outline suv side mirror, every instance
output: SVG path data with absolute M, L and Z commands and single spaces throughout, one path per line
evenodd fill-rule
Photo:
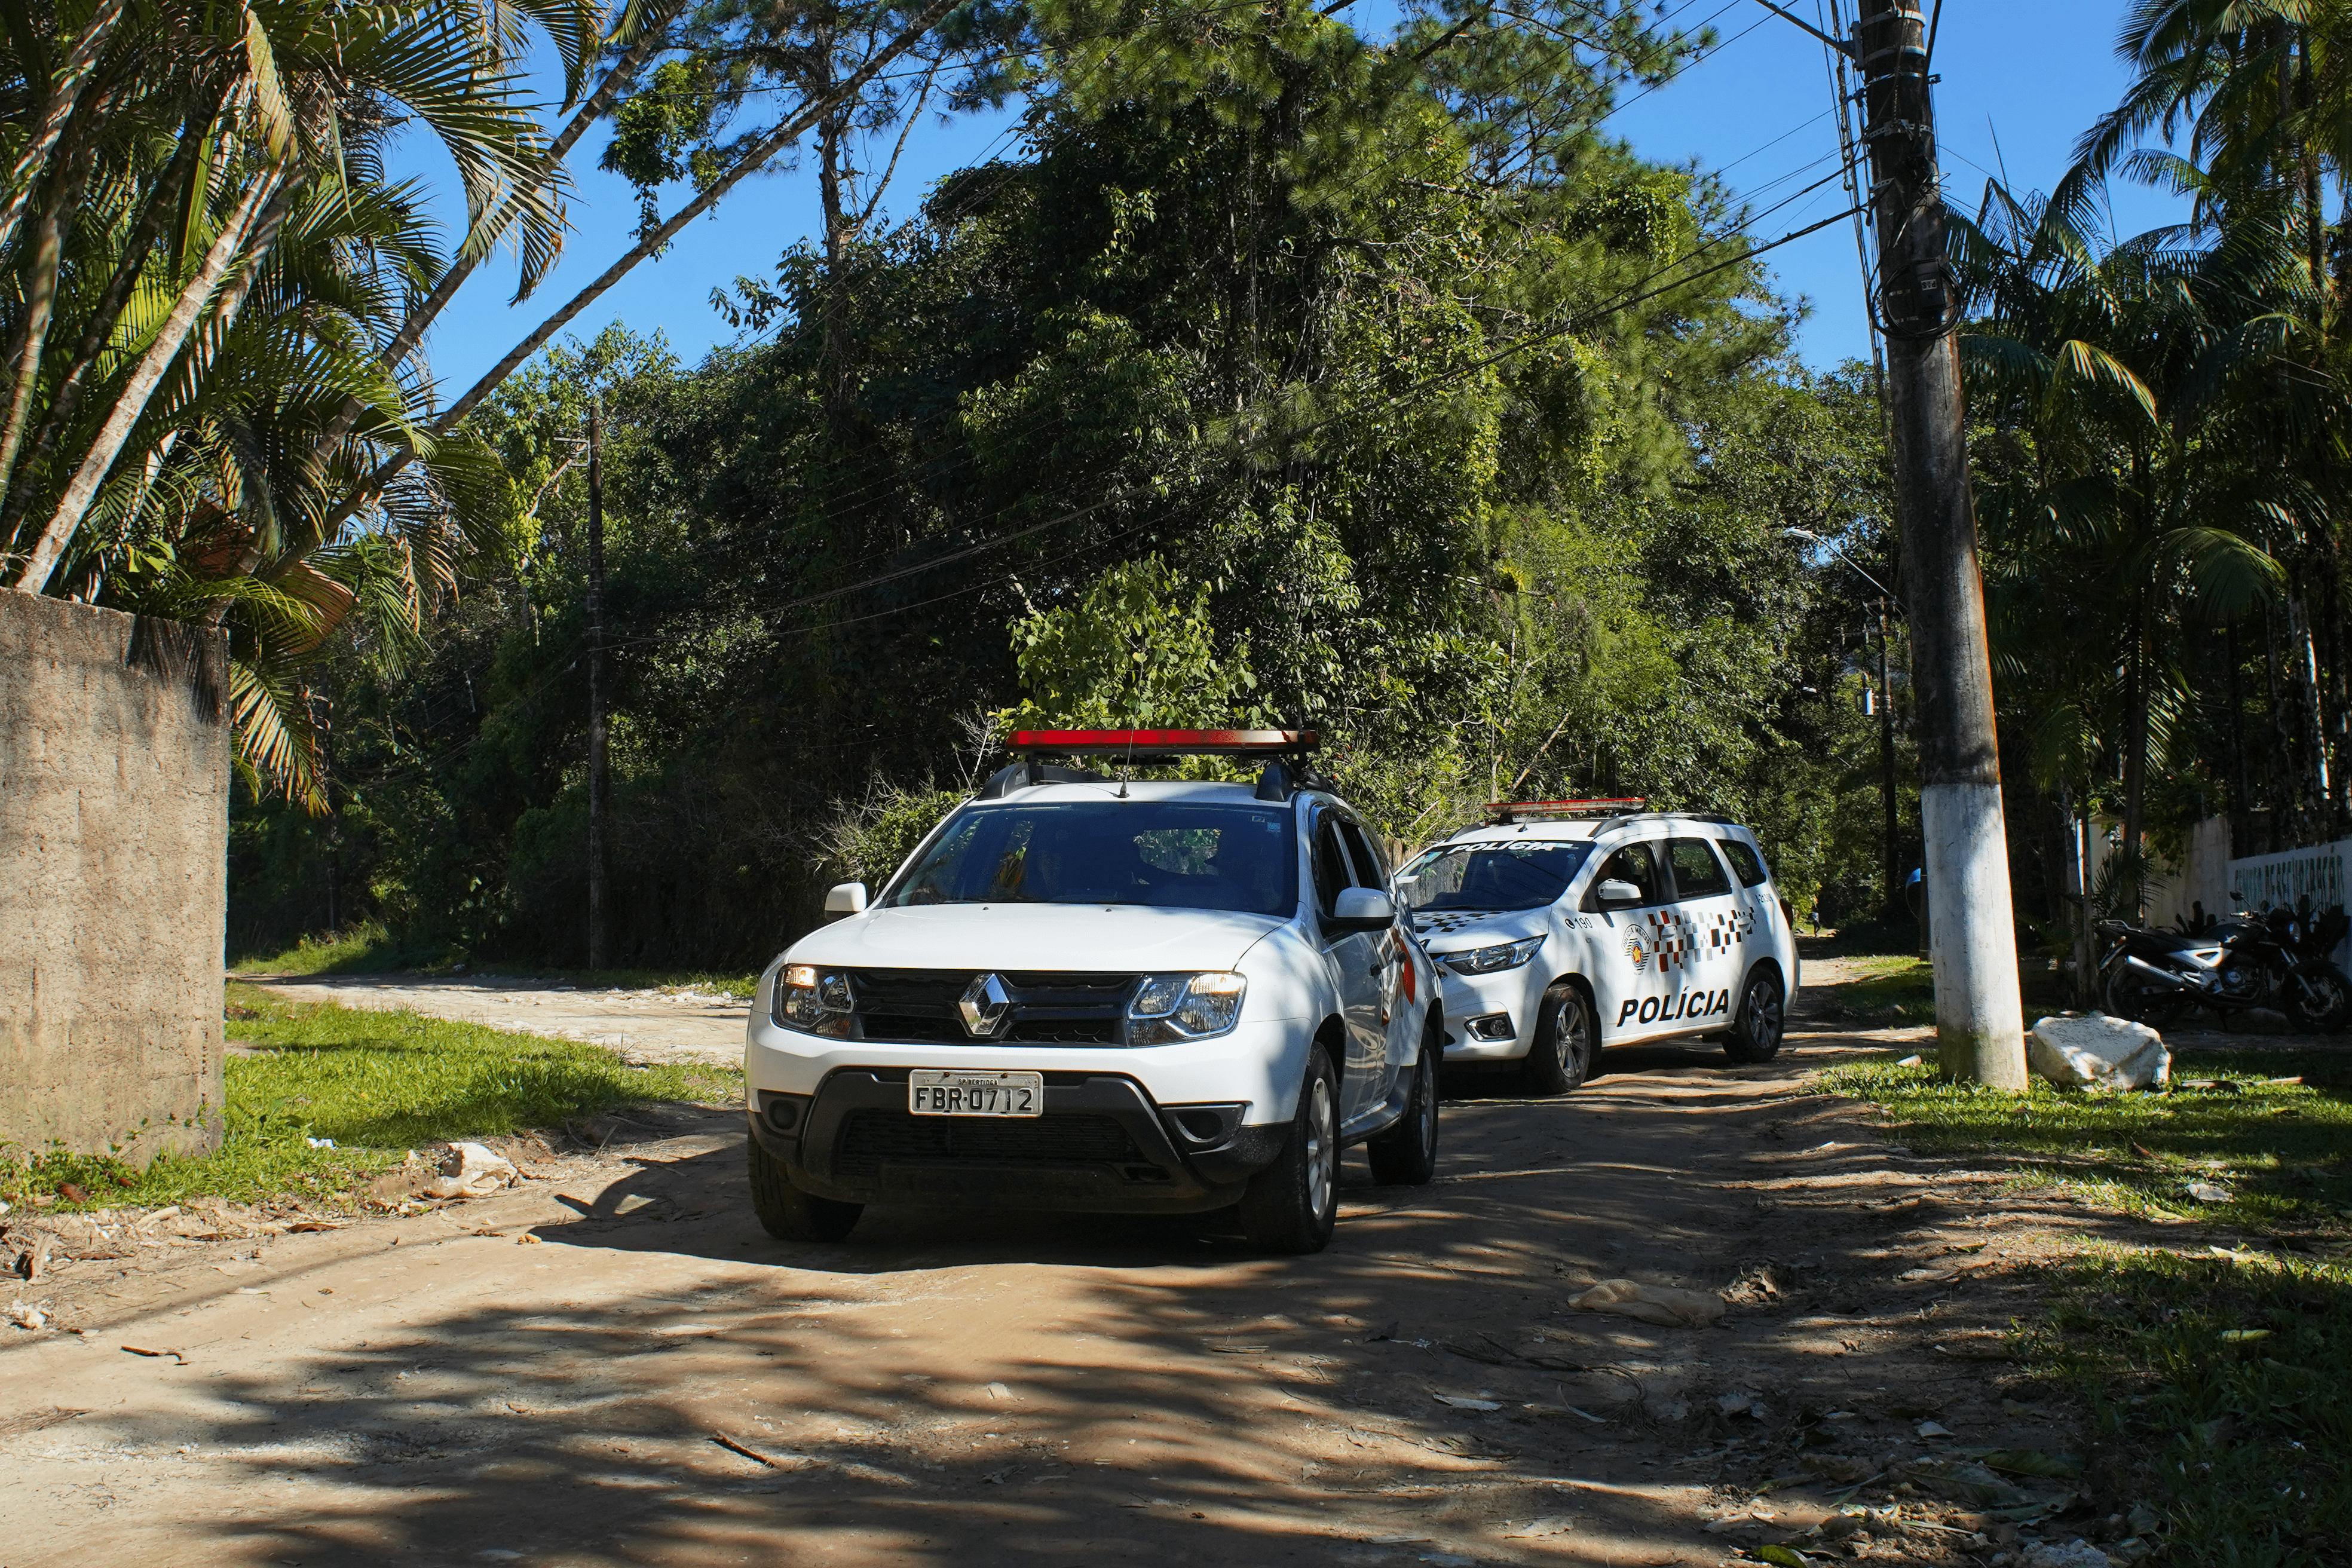
M 1599 884 L 1595 893 L 1602 908 L 1631 907 L 1641 903 L 1643 896 L 1638 885 L 1621 879 L 1608 879 Z
M 1374 889 L 1349 888 L 1338 893 L 1332 915 L 1322 921 L 1326 929 L 1337 933 L 1350 934 L 1381 931 L 1391 925 L 1396 918 L 1396 906 L 1388 893 Z
M 824 910 L 827 916 L 835 919 L 865 912 L 868 900 L 868 890 L 863 881 L 853 881 L 837 885 L 829 889 L 825 897 Z

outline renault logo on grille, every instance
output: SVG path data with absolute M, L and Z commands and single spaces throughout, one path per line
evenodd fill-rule
M 979 975 L 969 985 L 957 1005 L 968 1034 L 977 1037 L 992 1037 L 999 1032 L 1009 1018 L 1012 1005 L 1010 994 L 1000 976 L 992 973 Z

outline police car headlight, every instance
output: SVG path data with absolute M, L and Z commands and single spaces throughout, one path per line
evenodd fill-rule
M 1234 1027 L 1246 988 L 1245 977 L 1231 972 L 1147 975 L 1128 1006 L 1129 1044 L 1143 1046 L 1208 1037 L 1229 1032 Z
M 853 1003 L 847 975 L 805 964 L 789 964 L 778 972 L 771 1015 L 779 1026 L 824 1036 L 846 1038 Z
M 1459 973 L 1469 975 L 1491 973 L 1520 967 L 1528 963 L 1546 940 L 1543 935 L 1439 956 L 1437 960 Z

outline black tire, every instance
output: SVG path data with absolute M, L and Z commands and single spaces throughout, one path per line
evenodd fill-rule
M 750 1184 L 754 1211 L 765 1229 L 777 1239 L 798 1242 L 837 1242 L 846 1238 L 862 1215 L 863 1205 L 823 1198 L 799 1188 L 791 1182 L 786 1168 L 754 1138 L 749 1140 Z
M 2294 1022 L 2305 1032 L 2333 1035 L 2343 1032 L 2352 1022 L 2352 988 L 2332 964 L 2318 963 L 2305 966 L 2290 974 L 2285 989 L 2289 1014 Z
M 1773 968 L 1760 964 L 1750 971 L 1742 987 L 1738 1008 L 1730 1028 L 1723 1037 L 1724 1050 L 1732 1062 L 1746 1065 L 1767 1063 L 1776 1057 L 1783 1041 L 1785 1024 L 1783 986 Z
M 1523 1087 L 1529 1094 L 1549 1097 L 1570 1093 L 1581 1086 L 1591 1075 L 1598 1055 L 1597 1030 L 1591 1006 L 1579 986 L 1563 981 L 1548 990 L 1540 1002 L 1533 1040 L 1520 1069 Z
M 2126 968 L 2111 976 L 2105 989 L 2105 1010 L 2110 1016 L 2159 1028 L 2177 1020 L 2188 1010 L 2189 1001 L 2182 991 L 2145 981 Z
M 1427 1184 L 1435 1174 L 1439 1113 L 1437 1058 L 1443 1048 L 1443 1029 L 1433 1008 L 1430 1028 L 1426 1030 L 1412 1074 L 1412 1085 L 1403 1116 L 1394 1127 L 1367 1142 L 1367 1151 L 1372 1175 L 1381 1184 L 1419 1185 Z
M 1282 1156 L 1251 1179 L 1237 1209 L 1245 1238 L 1254 1248 L 1283 1254 L 1312 1254 L 1328 1246 L 1336 1224 L 1339 1155 L 1338 1081 L 1328 1054 L 1319 1044 L 1311 1049 L 1289 1137 Z

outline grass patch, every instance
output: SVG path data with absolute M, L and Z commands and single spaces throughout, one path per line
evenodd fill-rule
M 1863 972 L 1860 978 L 1821 988 L 1833 994 L 1837 1004 L 1850 1012 L 1874 1015 L 1893 1010 L 1903 1024 L 1932 1024 L 1935 1020 L 1932 966 L 1927 960 L 1909 953 L 1859 957 L 1849 963 Z
M 483 975 L 544 978 L 584 989 L 598 988 L 687 990 L 724 994 L 748 1003 L 756 989 L 758 972 L 740 973 L 693 970 L 626 968 L 598 970 L 576 970 L 488 963 L 474 965 L 467 973 Z
M 2320 1568 L 2352 1561 L 2352 1386 L 2343 1374 L 2352 1359 L 2352 1270 L 2340 1264 L 2137 1252 L 2094 1255 L 2062 1267 L 2049 1327 L 2021 1336 L 2021 1351 L 2028 1368 L 2071 1383 L 2088 1402 L 2116 1486 L 2164 1516 L 2169 1562 L 2270 1568 Z
M 393 1012 L 286 1002 L 255 987 L 230 985 L 234 1036 L 276 1054 L 230 1057 L 226 1066 L 227 1103 L 222 1145 L 203 1158 L 159 1157 L 142 1173 L 121 1159 L 41 1153 L 26 1164 L 0 1164 L 0 1197 L 16 1204 L 37 1195 L 60 1195 L 62 1207 L 170 1204 L 202 1195 L 236 1199 L 292 1198 L 346 1211 L 359 1205 L 368 1178 L 402 1162 L 409 1149 L 437 1142 L 514 1133 L 656 1100 L 731 1104 L 741 1098 L 740 1071 L 707 1066 L 631 1068 L 605 1047 Z M 68 1183 L 87 1194 L 79 1201 L 60 1191 Z
M 1937 1079 L 1933 1065 L 1904 1068 L 1889 1058 L 1830 1068 L 1813 1081 L 1821 1090 L 1873 1102 L 1883 1110 L 1901 1141 L 1923 1152 L 2002 1153 L 2035 1161 L 2049 1182 L 2072 1186 L 2095 1203 L 2139 1214 L 2194 1215 L 2290 1237 L 2344 1235 L 2346 1208 L 2352 1208 L 2352 1099 L 2324 1080 L 2344 1070 L 2341 1059 L 2318 1053 L 2200 1052 L 2175 1058 L 2176 1086 L 2168 1092 L 2117 1094 L 2062 1090 L 2037 1079 L 2025 1097 Z M 2188 1189 L 2199 1182 L 2227 1190 L 2226 1202 L 2200 1201 Z M 2323 1087 L 2265 1081 L 2295 1075 L 2320 1080 Z M 2181 1080 L 2210 1080 L 2215 1088 L 2189 1088 Z

